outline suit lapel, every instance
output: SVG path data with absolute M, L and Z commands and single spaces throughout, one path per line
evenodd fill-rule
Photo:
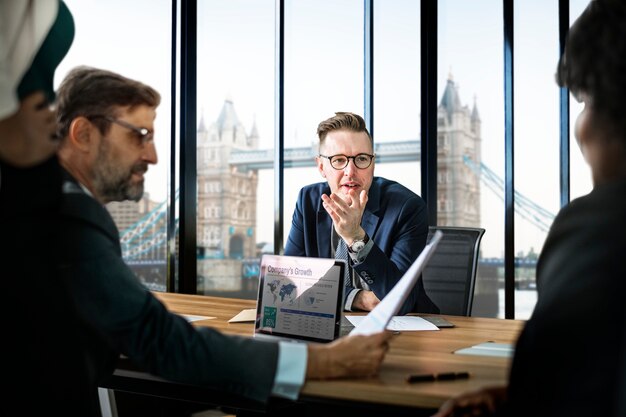
M 378 224 L 379 220 L 378 216 L 370 212 L 366 211 L 363 215 L 361 225 L 369 237 L 373 237 L 376 231 Z
M 379 212 L 381 194 L 379 185 L 375 178 L 374 178 L 368 194 L 368 202 L 362 218 L 361 225 L 367 234 L 372 238 L 376 232 L 379 221 L 379 217 L 375 213 Z

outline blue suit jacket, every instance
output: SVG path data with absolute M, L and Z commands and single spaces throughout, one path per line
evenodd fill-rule
M 425 246 L 428 231 L 427 208 L 423 200 L 411 191 L 398 183 L 379 177 L 374 177 L 368 196 L 368 202 L 360 224 L 373 241 L 374 245 L 364 262 L 354 267 L 355 272 L 366 280 L 371 280 L 370 287 L 380 300 L 384 298 L 412 264 Z M 326 182 L 305 186 L 299 193 L 293 217 L 292 226 L 285 249 L 285 255 L 331 258 L 331 236 L 332 220 L 322 205 L 321 194 L 330 194 L 330 188 Z M 400 310 L 400 314 L 415 312 L 439 313 L 438 309 L 427 296 L 420 278 Z M 352 288 L 352 284 L 348 283 L 345 297 Z

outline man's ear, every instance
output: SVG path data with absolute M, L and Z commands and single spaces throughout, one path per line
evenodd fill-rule
M 316 159 L 316 164 L 321 176 L 325 178 L 326 176 L 324 171 L 323 160 L 321 157 L 317 156 Z
M 86 153 L 94 144 L 97 127 L 92 124 L 88 119 L 80 115 L 71 122 L 68 133 L 68 140 L 72 146 Z

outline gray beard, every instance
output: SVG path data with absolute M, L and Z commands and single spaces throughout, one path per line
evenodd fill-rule
M 138 163 L 129 169 L 125 169 L 116 165 L 116 162 L 109 157 L 108 147 L 104 141 L 100 147 L 98 156 L 93 166 L 94 188 L 98 196 L 106 203 L 114 201 L 120 201 L 129 200 L 137 202 L 142 198 L 144 191 L 144 186 L 143 181 L 132 185 L 132 174 L 136 172 L 147 172 L 147 164 L 143 163 Z
M 117 181 L 112 178 L 101 177 L 94 181 L 94 185 L 100 198 L 106 202 L 131 200 L 136 202 L 142 199 L 144 187 L 143 183 L 139 183 L 131 185 L 129 179 L 118 179 Z

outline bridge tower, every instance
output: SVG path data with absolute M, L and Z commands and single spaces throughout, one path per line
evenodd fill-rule
M 238 171 L 237 167 L 228 163 L 232 152 L 254 150 L 258 145 L 258 134 L 255 122 L 249 134 L 238 118 L 232 100 L 226 99 L 218 118 L 207 129 L 202 116 L 198 128 L 197 167 L 198 207 L 197 235 L 198 261 L 198 291 L 237 291 L 241 290 L 242 259 L 256 257 L 256 200 L 258 175 L 256 170 Z
M 468 156 L 474 161 L 481 162 L 481 122 L 475 98 L 472 110 L 461 103 L 458 92 L 458 88 L 450 74 L 438 108 L 438 154 L 437 159 L 438 171 L 437 224 L 443 226 L 453 226 L 480 227 L 480 179 L 464 162 L 464 156 Z

